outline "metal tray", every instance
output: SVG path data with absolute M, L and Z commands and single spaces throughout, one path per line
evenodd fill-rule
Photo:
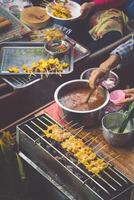
M 2 80 L 3 80 L 15 89 L 21 89 L 29 86 L 39 81 L 40 79 L 41 78 L 36 76 L 29 77 L 29 75 L 21 75 L 17 76 L 13 75 L 10 75 L 6 76 L 2 76 Z
M 27 74 L 21 70 L 21 66 L 24 64 L 28 65 L 26 66 L 31 66 L 32 62 L 34 62 L 44 58 L 45 59 L 52 57 L 52 56 L 45 52 L 44 49 L 44 43 L 42 42 L 38 43 L 28 42 L 10 42 L 6 43 L 2 43 L 1 45 L 0 54 L 0 74 L 3 75 L 11 75 L 11 73 L 7 70 L 9 66 L 16 66 L 20 69 L 20 73 L 16 74 L 17 73 L 12 73 L 12 75 L 14 75 Z M 65 54 L 60 56 L 59 59 L 62 61 L 60 62 L 65 62 L 69 63 L 69 67 L 65 69 L 60 73 L 63 74 L 68 74 L 72 72 L 73 70 L 73 55 L 72 57 L 73 52 L 73 48 L 70 48 L 69 52 Z M 54 74 L 54 72 L 50 72 L 50 74 Z M 37 73 L 35 74 L 39 74 L 41 73 Z
M 30 32 L 31 31 L 27 26 L 23 24 L 13 15 L 7 10 L 9 9 L 4 8 L 1 4 L 0 6 L 0 16 L 2 16 L 12 21 L 12 23 L 9 27 L 4 30 L 1 30 L 0 33 L 0 42 L 2 42 L 8 40 L 14 39 L 19 37 L 20 39 L 22 36 L 23 35 Z
M 65 40 L 70 43 L 70 44 L 73 48 L 74 52 L 73 53 L 73 58 L 75 63 L 82 60 L 83 59 L 91 54 L 91 52 L 86 48 L 73 39 L 69 37 L 69 35 L 72 30 L 67 28 L 68 27 L 65 27 L 61 25 L 51 22 L 51 24 L 50 22 L 48 26 L 43 29 L 39 30 L 32 31 L 30 35 L 29 33 L 29 36 L 32 42 L 44 42 L 44 31 L 47 29 L 52 28 L 56 28 L 62 31 L 65 35 Z

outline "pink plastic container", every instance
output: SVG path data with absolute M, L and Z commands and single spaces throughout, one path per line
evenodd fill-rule
M 125 92 L 124 94 L 123 90 L 114 90 L 116 91 L 112 91 L 110 94 L 110 101 L 116 105 L 120 103 L 121 101 L 125 99 Z

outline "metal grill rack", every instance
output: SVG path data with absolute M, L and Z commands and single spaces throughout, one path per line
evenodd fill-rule
M 43 131 L 41 130 L 46 130 L 48 126 L 54 123 L 59 124 L 47 115 L 42 115 L 34 118 L 18 126 L 17 127 L 17 137 L 18 149 L 19 153 L 23 158 L 27 157 L 32 164 L 30 165 L 36 165 L 36 169 L 42 174 L 46 171 L 51 177 L 53 176 L 55 180 L 51 182 L 56 183 L 60 186 L 60 190 L 70 199 L 84 200 L 92 198 L 94 200 L 118 200 L 118 198 L 125 195 L 134 185 L 123 175 L 116 169 L 110 165 L 102 172 L 97 176 L 93 176 L 90 172 L 86 170 L 82 164 L 77 165 L 77 160 L 69 153 L 62 148 L 60 144 L 53 140 L 43 136 Z
M 29 75 L 18 75 L 20 76 L 16 75 L 10 75 L 6 76 L 2 76 L 2 79 L 11 86 L 15 89 L 17 89 L 24 88 L 33 84 L 34 83 L 38 82 L 40 79 L 40 78 L 35 77 L 37 76 L 33 76 L 29 78 Z

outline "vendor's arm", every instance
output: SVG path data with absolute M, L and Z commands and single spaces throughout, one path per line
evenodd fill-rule
M 93 1 L 97 4 L 95 5 L 106 7 L 115 8 L 119 8 L 125 4 L 123 3 L 127 3 L 128 0 L 95 0 Z
M 99 68 L 93 71 L 89 79 L 89 84 L 91 88 L 94 88 L 96 85 L 98 80 L 98 83 L 102 78 L 104 79 L 108 76 L 106 76 L 109 72 L 111 70 L 117 66 L 121 61 L 122 60 L 126 59 L 129 52 L 130 52 L 134 51 L 134 32 L 132 35 L 132 38 L 118 47 L 113 51 L 111 53 L 110 57 L 99 66 Z
M 107 8 L 121 8 L 119 7 L 123 6 L 124 3 L 128 1 L 126 0 L 120 0 L 122 1 L 118 0 L 91 0 L 93 1 L 89 0 L 89 2 L 83 3 L 81 6 L 81 13 L 87 12 L 89 13 L 92 9 L 96 7 L 99 8 L 104 8 L 102 9 Z

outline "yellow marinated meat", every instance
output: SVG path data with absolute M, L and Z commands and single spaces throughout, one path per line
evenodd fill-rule
M 102 159 L 98 159 L 93 161 L 92 162 L 85 166 L 87 170 L 96 175 L 100 173 L 102 171 L 107 167 L 107 163 Z
M 72 17 L 70 10 L 66 7 L 65 8 L 64 4 L 60 3 L 55 3 L 57 4 L 51 4 L 50 9 L 51 7 L 52 12 L 51 10 L 53 16 L 60 18 L 62 18 L 67 19 Z
M 44 131 L 44 133 L 46 136 L 47 137 L 53 139 L 58 142 L 63 142 L 63 141 L 71 136 L 71 133 L 62 129 L 61 130 L 61 126 L 60 128 L 59 126 L 54 124 L 54 125 L 48 127 L 48 129 Z
M 81 164 L 86 165 L 95 159 L 96 159 L 97 156 L 96 153 L 92 152 L 91 154 L 84 154 L 78 157 L 76 156 L 80 163 L 83 163 Z
M 10 73 L 19 73 L 20 72 L 18 67 L 14 66 L 12 66 L 7 69 Z
M 69 64 L 65 62 L 62 63 L 58 58 L 50 58 L 48 59 L 40 59 L 39 61 L 35 62 L 33 62 L 31 67 L 30 67 L 25 64 L 24 64 L 21 66 L 22 70 L 26 73 L 35 73 L 39 72 L 41 73 L 58 72 L 62 72 L 65 68 L 69 67 Z M 13 66 L 12 66 L 8 68 L 8 71 L 11 73 L 18 73 L 20 72 L 18 68 L 19 67 Z
M 87 170 L 91 172 L 92 174 L 97 175 L 107 167 L 107 163 L 102 159 L 98 158 L 95 152 L 93 152 L 93 148 L 91 147 L 86 146 L 86 144 L 81 140 L 83 139 L 78 138 L 74 135 L 71 134 L 71 132 L 69 132 L 63 129 L 59 126 L 55 124 L 53 125 L 48 127 L 47 130 L 43 131 L 46 136 L 47 137 L 53 139 L 58 142 L 61 142 L 61 146 L 68 151 L 68 152 L 73 153 L 74 157 L 77 158 L 78 162 L 79 163 L 83 164 Z
M 80 149 L 85 146 L 84 142 L 80 139 L 74 137 L 76 136 L 71 136 L 71 137 L 61 144 L 63 148 L 70 152 L 75 154 L 76 153 L 80 150 L 78 149 Z
M 54 40 L 63 39 L 64 37 L 64 33 L 60 30 L 56 28 L 48 28 L 50 29 L 46 29 L 44 32 L 44 37 L 45 41 L 49 41 Z

